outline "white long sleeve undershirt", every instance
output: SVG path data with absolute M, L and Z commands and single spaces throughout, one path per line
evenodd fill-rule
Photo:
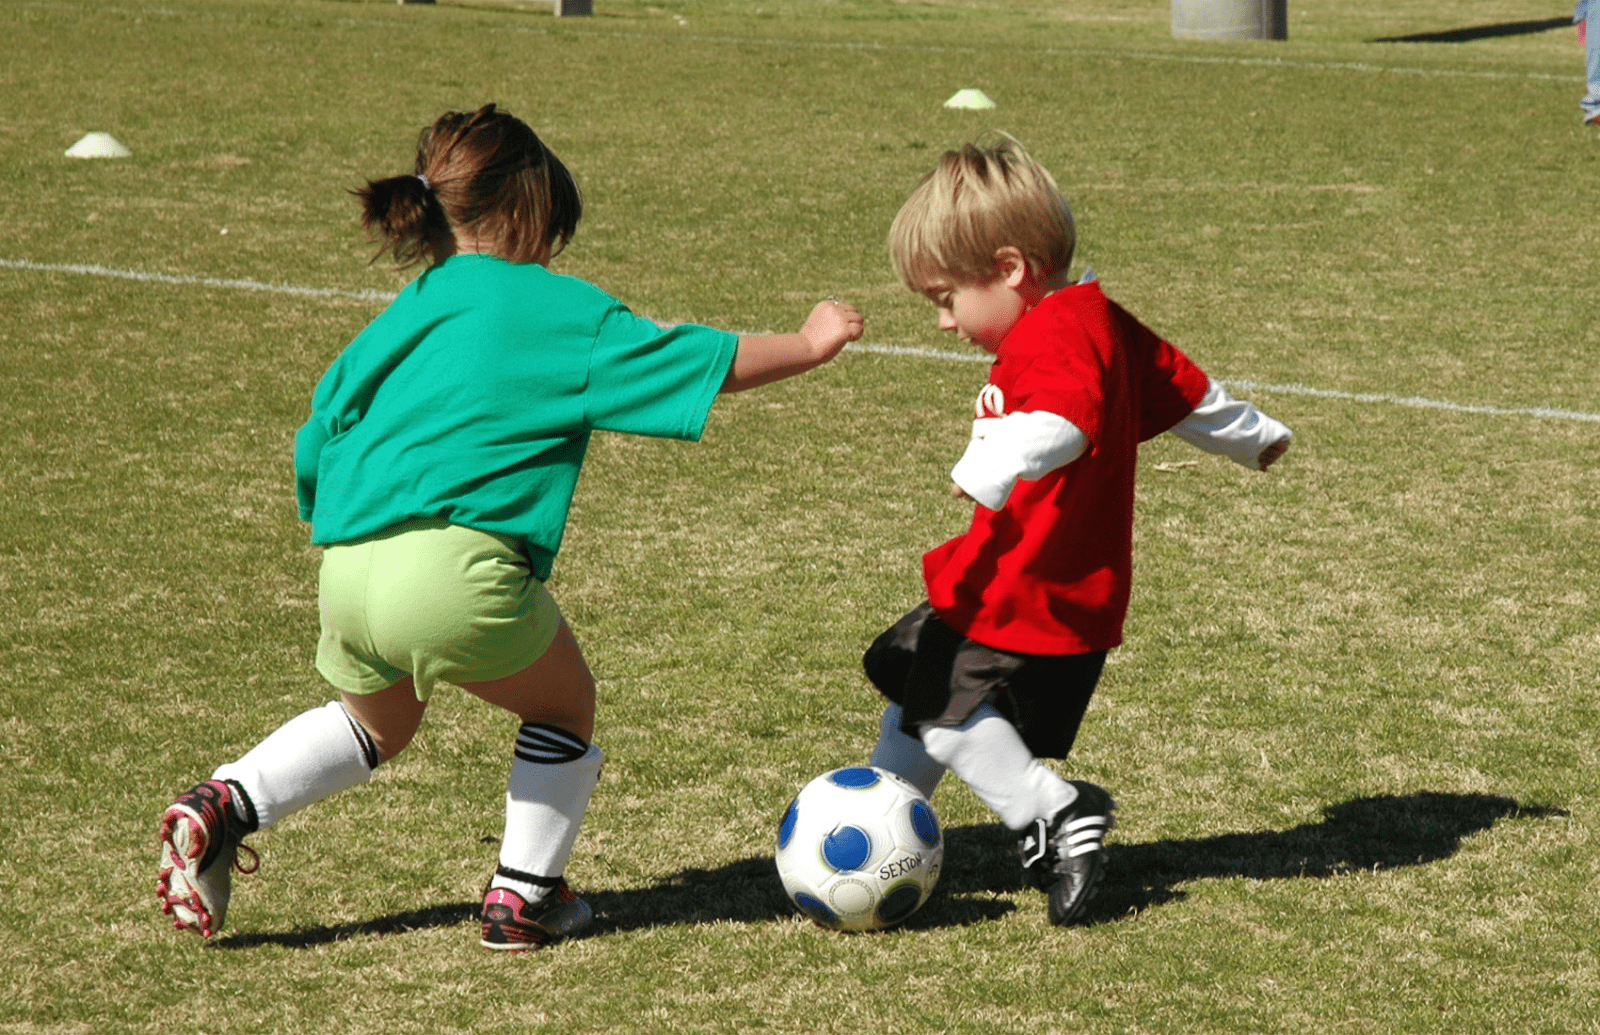
M 1205 397 L 1189 416 L 1170 430 L 1172 434 L 1203 451 L 1223 455 L 1246 467 L 1257 468 L 1260 454 L 1275 442 L 1290 440 L 1292 433 L 1285 425 L 1260 411 L 1251 402 L 1232 399 L 1217 381 L 1211 380 Z
M 1018 480 L 1034 480 L 1083 456 L 1089 444 L 1084 432 L 1067 419 L 1047 411 L 1023 411 L 996 418 L 975 419 L 967 450 L 951 471 L 952 481 L 980 504 L 996 511 L 1004 505 Z M 1262 452 L 1272 444 L 1292 438 L 1292 432 L 1280 422 L 1258 410 L 1251 402 L 1231 398 L 1219 383 L 1211 379 L 1206 396 L 1190 415 L 1170 430 L 1175 436 L 1204 451 L 1225 456 L 1244 466 L 1255 468 Z
M 1002 507 L 1018 480 L 1035 480 L 1081 456 L 1088 446 L 1087 437 L 1079 428 L 1063 417 L 1047 411 L 1027 411 L 1008 414 L 999 418 L 981 418 L 974 421 L 972 435 L 965 453 L 952 470 L 951 479 L 976 501 L 991 509 Z

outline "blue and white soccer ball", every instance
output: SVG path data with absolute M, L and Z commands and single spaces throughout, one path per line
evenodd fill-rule
M 943 839 L 937 816 L 914 785 L 883 769 L 860 766 L 833 770 L 809 782 L 788 806 L 778 828 L 776 865 L 787 894 L 800 910 L 823 927 L 847 931 L 876 930 L 902 922 L 924 903 L 936 885 L 942 863 Z

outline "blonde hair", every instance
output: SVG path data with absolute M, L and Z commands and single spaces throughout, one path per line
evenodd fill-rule
M 1075 228 L 1070 209 L 1050 173 L 1031 158 L 1015 138 L 997 132 L 992 143 L 974 142 L 944 153 L 935 169 L 917 185 L 895 218 L 889 236 L 890 251 L 897 273 L 908 287 L 918 292 L 937 282 L 982 283 L 995 275 L 995 252 L 1007 246 L 1020 250 L 1034 275 L 1045 279 L 1069 265 L 1075 248 Z

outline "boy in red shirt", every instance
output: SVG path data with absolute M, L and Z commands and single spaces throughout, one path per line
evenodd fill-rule
M 952 472 L 953 494 L 976 502 L 971 529 L 923 556 L 927 599 L 874 641 L 863 658 L 868 677 L 888 700 L 871 763 L 904 776 L 930 796 L 946 769 L 954 772 L 1019 835 L 1019 851 L 1030 880 L 1048 893 L 1051 922 L 1064 925 L 1079 917 L 1104 872 L 1103 836 L 1113 823 L 1111 795 L 1092 783 L 1064 780 L 1038 759 L 1067 757 L 1110 648 L 1119 644 L 1130 591 L 1134 480 L 1138 444 L 1164 431 L 1263 471 L 1288 449 L 1290 429 L 1229 395 L 1190 360 L 1105 296 L 1090 274 L 1074 285 L 1068 275 L 1076 237 L 1071 213 L 1052 178 L 1010 137 L 947 152 L 907 200 L 890 230 L 891 252 L 902 281 L 938 306 L 939 327 L 996 355 L 989 379 L 976 400 L 971 442 Z

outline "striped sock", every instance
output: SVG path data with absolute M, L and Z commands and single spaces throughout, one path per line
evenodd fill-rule
M 371 736 L 337 700 L 290 719 L 238 760 L 218 767 L 212 777 L 241 789 L 260 829 L 268 828 L 286 816 L 332 794 L 367 781 L 379 758 Z
M 603 751 L 579 737 L 554 726 L 526 722 L 519 730 L 508 783 L 505 830 L 497 869 L 489 887 L 510 889 L 531 903 L 542 898 L 561 881 L 601 768 Z

